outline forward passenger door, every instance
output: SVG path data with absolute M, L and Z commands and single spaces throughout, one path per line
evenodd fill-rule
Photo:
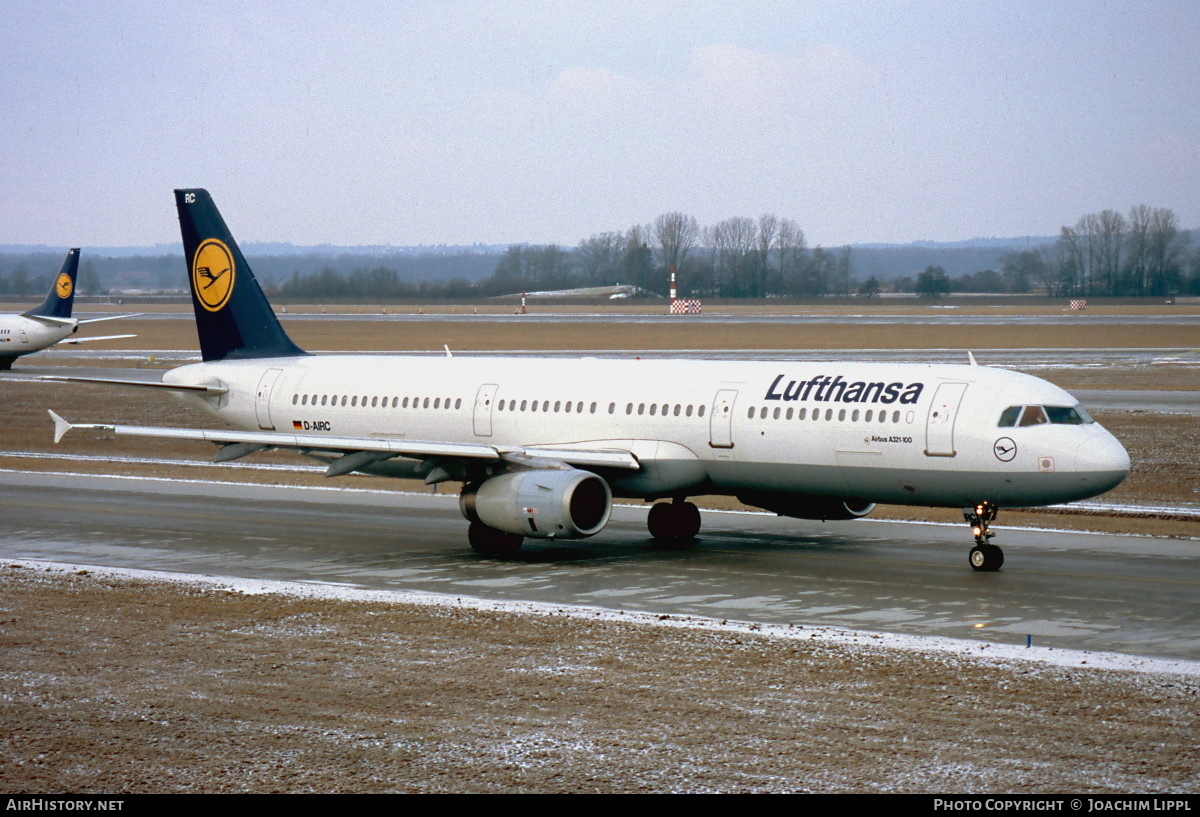
M 961 382 L 945 382 L 940 384 L 930 405 L 927 422 L 925 455 L 951 457 L 956 455 L 954 443 L 954 427 L 961 402 L 968 384 Z
M 718 391 L 714 399 L 710 416 L 710 446 L 714 448 L 733 448 L 732 427 L 733 409 L 738 392 L 736 389 L 723 389 Z

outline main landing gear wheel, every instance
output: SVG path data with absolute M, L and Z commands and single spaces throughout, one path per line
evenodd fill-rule
M 650 508 L 647 523 L 650 534 L 658 542 L 672 546 L 676 546 L 689 543 L 695 539 L 701 527 L 701 517 L 696 505 L 687 501 L 659 502 Z
M 472 522 L 469 527 L 468 534 L 468 540 L 473 550 L 482 555 L 492 557 L 509 557 L 516 554 L 524 540 L 522 536 L 498 530 L 477 522 Z
M 973 570 L 981 572 L 993 572 L 1000 569 L 1004 561 L 1004 555 L 1001 547 L 988 543 L 995 534 L 989 530 L 989 523 L 995 520 L 999 509 L 990 502 L 983 502 L 963 510 L 964 518 L 972 528 L 976 545 L 969 551 L 969 562 Z

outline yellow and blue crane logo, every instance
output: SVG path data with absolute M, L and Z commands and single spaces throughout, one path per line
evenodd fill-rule
M 236 273 L 233 256 L 226 244 L 218 239 L 210 238 L 201 243 L 193 258 L 191 280 L 193 291 L 197 301 L 205 309 L 211 312 L 217 312 L 227 304 L 233 291 Z

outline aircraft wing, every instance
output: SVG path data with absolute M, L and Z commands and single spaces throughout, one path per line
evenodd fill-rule
M 260 450 L 281 449 L 302 453 L 319 452 L 342 455 L 329 464 L 326 475 L 335 476 L 348 473 L 362 466 L 399 456 L 432 461 L 443 459 L 524 462 L 552 462 L 584 468 L 612 468 L 635 471 L 642 466 L 630 451 L 615 449 L 585 449 L 538 447 L 500 447 L 478 443 L 461 443 L 411 440 L 377 437 L 333 437 L 270 431 L 247 431 L 96 424 L 74 424 L 49 411 L 55 425 L 55 444 L 67 433 L 75 429 L 100 430 L 119 435 L 204 441 L 224 446 L 213 459 L 217 462 L 229 461 Z
M 132 334 L 122 334 L 120 335 L 98 336 L 81 337 L 83 338 L 74 337 L 61 342 L 67 344 L 78 344 L 88 342 L 110 340 L 132 338 L 137 336 Z
M 130 314 L 109 316 L 96 318 L 81 319 L 77 320 L 80 325 L 91 323 L 113 320 L 129 318 L 140 316 L 146 313 L 132 313 Z

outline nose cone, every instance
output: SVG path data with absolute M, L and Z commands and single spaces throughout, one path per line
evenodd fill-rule
M 1093 491 L 1092 496 L 1107 492 L 1118 486 L 1127 476 L 1130 466 L 1130 458 L 1124 446 L 1110 433 L 1097 425 L 1097 432 L 1079 445 L 1077 449 L 1077 469 L 1080 475 Z

